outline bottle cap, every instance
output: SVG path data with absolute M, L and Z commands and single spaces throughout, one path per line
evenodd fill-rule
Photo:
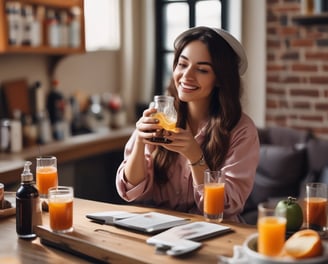
M 28 161 L 26 161 L 24 165 L 24 169 L 21 175 L 21 180 L 24 182 L 33 181 L 33 175 L 30 170 L 30 166 L 32 165 L 32 162 Z

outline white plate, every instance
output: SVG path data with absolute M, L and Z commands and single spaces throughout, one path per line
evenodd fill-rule
M 303 259 L 297 259 L 297 260 L 289 257 L 277 258 L 273 258 L 267 257 L 257 252 L 257 242 L 258 234 L 254 234 L 250 236 L 249 236 L 244 243 L 243 246 L 245 252 L 252 264 L 288 264 L 292 263 L 303 264 L 327 264 L 328 262 L 328 243 L 324 241 L 323 242 L 324 251 L 322 256 L 318 257 Z

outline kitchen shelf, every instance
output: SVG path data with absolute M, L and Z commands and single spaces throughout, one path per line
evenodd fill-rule
M 324 24 L 328 24 L 328 12 L 323 13 L 308 15 L 298 15 L 293 17 L 292 20 L 293 22 L 298 24 L 301 25 L 309 25 Z
M 8 26 L 6 10 L 6 2 L 15 2 L 10 0 L 0 0 L 0 54 L 16 54 L 20 54 L 24 53 L 33 54 L 58 55 L 64 55 L 80 53 L 85 53 L 85 39 L 84 16 L 84 4 L 83 0 L 14 0 L 22 5 L 41 6 L 47 8 L 51 8 L 59 10 L 65 10 L 69 11 L 72 7 L 78 7 L 80 10 L 80 47 L 53 47 L 46 45 L 46 41 L 44 38 L 47 32 L 43 29 L 42 37 L 44 42 L 39 46 L 13 45 L 8 44 Z

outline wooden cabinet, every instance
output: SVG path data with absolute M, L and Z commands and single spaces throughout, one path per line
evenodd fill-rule
M 61 55 L 85 52 L 85 39 L 84 16 L 84 7 L 83 0 L 0 0 L 0 53 L 28 53 L 56 55 Z M 36 45 L 22 43 L 14 44 L 10 42 L 10 35 L 8 13 L 8 4 L 16 3 L 21 7 L 31 6 L 34 12 L 37 8 L 44 10 L 43 15 L 38 17 L 41 30 L 40 33 L 40 44 Z M 57 19 L 60 14 L 66 15 L 67 23 L 71 23 L 73 17 L 76 21 L 78 28 L 77 32 L 79 43 L 75 45 L 71 45 L 71 42 L 67 41 L 63 44 L 55 45 L 49 39 L 49 30 L 50 32 L 48 13 L 51 9 L 55 15 Z M 71 16 L 73 10 L 78 10 L 78 15 Z M 71 30 L 67 35 L 68 39 L 73 31 Z M 25 13 L 20 15 L 25 19 Z

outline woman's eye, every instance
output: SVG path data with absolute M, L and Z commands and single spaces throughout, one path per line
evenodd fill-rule
M 198 69 L 199 72 L 204 73 L 208 73 L 209 71 L 205 69 Z
M 178 66 L 183 68 L 188 66 L 184 63 L 178 63 Z

